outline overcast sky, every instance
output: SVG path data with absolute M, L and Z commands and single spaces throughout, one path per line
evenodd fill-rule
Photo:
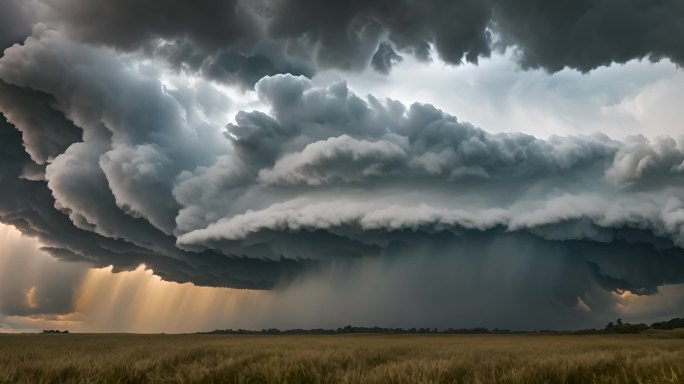
M 557 329 L 597 328 L 616 318 L 648 322 L 684 315 L 684 50 L 684 3 L 678 0 L 588 0 L 559 5 L 542 0 L 311 1 L 167 0 L 3 0 L 0 4 L 0 244 L 0 331 L 17 332 L 51 327 L 76 331 L 186 332 L 222 328 L 380 326 L 397 327 Z

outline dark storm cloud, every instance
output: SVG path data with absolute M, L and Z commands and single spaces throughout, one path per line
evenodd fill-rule
M 270 112 L 240 112 L 223 136 L 211 115 L 230 103 L 208 84 L 180 87 L 162 85 L 160 70 L 139 64 L 134 56 L 119 57 L 111 51 L 74 42 L 50 30 L 6 51 L 0 62 L 0 77 L 8 95 L 2 109 L 23 135 L 23 145 L 32 156 L 14 169 L 15 185 L 40 190 L 42 204 L 24 202 L 40 215 L 49 215 L 62 223 L 57 231 L 27 223 L 22 227 L 31 234 L 40 235 L 52 253 L 66 259 L 92 258 L 96 265 L 112 264 L 125 269 L 143 262 L 168 279 L 214 285 L 270 287 L 281 278 L 325 261 L 384 255 L 410 231 L 422 233 L 421 242 L 429 245 L 430 234 L 459 238 L 477 231 L 494 238 L 505 232 L 530 234 L 561 247 L 562 242 L 619 243 L 618 231 L 627 227 L 645 233 L 643 243 L 660 246 L 675 263 L 682 243 L 681 142 L 671 138 L 652 142 L 640 137 L 618 142 L 601 135 L 540 139 L 519 133 L 489 134 L 424 103 L 405 106 L 397 102 L 358 98 L 342 83 L 319 89 L 304 77 L 281 75 L 261 79 L 255 89 L 261 100 L 272 108 Z M 634 278 L 617 273 L 612 278 L 650 293 L 659 285 L 678 279 Z M 32 194 L 8 192 L 8 201 L 27 199 Z M 577 254 L 589 261 L 594 245 Z M 4 220 L 10 222 L 23 215 L 7 213 Z M 638 181 L 659 179 L 657 187 Z M 31 162 L 46 164 L 42 173 Z
M 262 76 L 285 72 L 300 74 L 312 74 L 311 58 L 306 55 L 288 53 L 282 45 L 270 42 L 264 32 L 263 20 L 251 7 L 234 0 L 205 0 L 191 4 L 184 1 L 116 1 L 44 0 L 45 11 L 41 20 L 51 25 L 64 28 L 77 39 L 96 44 L 103 44 L 127 51 L 142 50 L 153 56 L 166 58 L 173 67 L 202 73 L 208 77 L 250 88 Z
M 412 2 L 408 1 L 397 2 L 384 0 L 320 2 L 303 0 L 249 2 L 245 1 L 205 0 L 191 4 L 181 1 L 121 1 L 43 0 L 46 7 L 42 20 L 51 25 L 65 28 L 72 37 L 88 42 L 107 45 L 130 51 L 140 49 L 157 56 L 168 58 L 175 67 L 197 70 L 215 78 L 250 87 L 261 77 L 278 73 L 313 74 L 317 68 L 363 69 L 370 63 L 381 71 L 386 71 L 399 57 L 381 40 L 388 39 L 400 50 L 427 60 L 433 47 L 441 57 L 450 63 L 477 62 L 478 57 L 490 55 L 489 35 L 485 28 L 491 11 L 485 1 L 473 0 Z
M 414 2 L 410 1 L 337 1 L 323 3 L 309 0 L 271 1 L 268 30 L 271 36 L 282 38 L 304 38 L 313 40 L 316 44 L 318 59 L 324 63 L 334 63 L 338 66 L 352 68 L 359 64 L 349 61 L 356 56 L 365 64 L 377 47 L 377 39 L 385 34 L 400 50 L 411 52 L 419 57 L 427 58 L 432 44 L 441 57 L 450 63 L 465 60 L 476 62 L 479 55 L 489 55 L 488 36 L 485 29 L 490 13 L 487 2 L 475 0 L 439 1 Z
M 371 60 L 371 66 L 377 71 L 381 73 L 388 74 L 393 66 L 404 59 L 394 50 L 390 44 L 383 42 L 379 46 L 376 52 L 373 56 Z
M 162 84 L 117 62 L 113 57 L 70 42 L 47 31 L 43 41 L 29 39 L 23 47 L 14 47 L 2 60 L 3 78 L 16 83 L 1 83 L 2 110 L 15 127 L 3 122 L 0 213 L 3 222 L 13 225 L 28 235 L 38 237 L 52 255 L 60 259 L 88 262 L 95 266 L 114 265 L 116 270 L 136 268 L 141 262 L 158 271 L 160 275 L 175 281 L 193 281 L 208 285 L 229 285 L 239 287 L 267 288 L 287 273 L 283 268 L 301 269 L 302 265 L 278 264 L 218 254 L 214 252 L 190 253 L 176 249 L 173 238 L 152 224 L 163 228 L 165 214 L 177 209 L 173 199 L 164 199 L 164 187 L 169 193 L 174 176 L 164 169 L 178 165 L 168 160 L 170 155 L 176 161 L 202 162 L 211 146 L 206 144 L 222 137 L 209 138 L 201 133 L 211 131 L 204 119 L 216 109 L 226 106 L 225 96 L 215 94 L 210 87 L 199 85 L 192 89 L 179 88 L 162 93 Z M 177 147 L 190 144 L 200 139 L 203 151 L 196 149 L 191 153 Z M 194 265 L 211 266 L 212 273 L 197 275 Z M 176 151 L 165 137 L 163 131 L 177 136 Z M 81 65 L 73 65 L 63 59 L 60 52 Z M 137 193 L 142 200 L 130 198 Z M 167 219 L 173 225 L 173 215 Z
M 87 262 L 89 266 L 102 267 L 113 265 L 115 271 L 134 269 L 144 263 L 165 279 L 181 282 L 191 281 L 201 285 L 228 286 L 243 288 L 269 288 L 278 280 L 301 270 L 303 266 L 292 263 L 275 263 L 223 255 L 213 252 L 189 253 L 174 248 L 171 238 L 162 241 L 166 244 L 148 244 L 149 248 L 132 244 L 129 239 L 106 237 L 79 227 L 65 215 L 55 208 L 55 200 L 45 181 L 32 181 L 22 177 L 25 167 L 33 162 L 24 150 L 19 132 L 4 121 L 0 121 L 0 182 L 3 187 L 0 191 L 0 219 L 3 223 L 12 225 L 25 234 L 39 239 L 44 246 L 43 250 L 60 260 Z M 140 219 L 128 224 L 139 230 L 143 230 L 150 225 Z M 166 252 L 154 251 L 166 246 Z M 13 314 L 8 309 L 4 314 Z M 43 308 L 47 312 L 55 310 Z M 68 311 L 69 305 L 62 309 Z M 97 181 L 90 180 L 88 185 Z
M 154 1 L 72 0 L 41 0 L 44 7 L 40 20 L 58 28 L 64 28 L 75 38 L 97 44 L 104 44 L 126 50 L 142 49 L 156 56 L 168 58 L 174 66 L 202 72 L 215 78 L 249 87 L 262 76 L 283 73 L 311 75 L 319 68 L 358 70 L 370 65 L 381 72 L 388 72 L 401 53 L 428 60 L 432 51 L 447 63 L 477 62 L 479 58 L 489 56 L 493 45 L 491 34 L 498 40 L 497 46 L 515 46 L 523 66 L 557 71 L 567 67 L 585 71 L 601 66 L 643 58 L 668 58 L 681 65 L 684 61 L 684 49 L 676 38 L 684 33 L 684 6 L 680 0 L 584 0 L 561 4 L 539 0 L 388 1 L 384 0 L 358 1 L 266 0 L 252 1 L 222 0 L 204 0 L 190 4 L 179 0 Z M 25 19 L 15 1 L 10 3 L 10 13 L 21 13 L 7 28 L 6 36 L 27 35 Z
M 675 37 L 684 34 L 684 3 L 679 0 L 583 0 L 567 2 L 551 2 L 543 0 L 496 0 L 494 4 L 494 28 L 501 36 L 504 41 L 519 47 L 521 64 L 526 67 L 540 67 L 554 72 L 567 67 L 588 71 L 600 66 L 607 66 L 614 62 L 623 63 L 633 59 L 648 58 L 655 60 L 667 58 L 680 65 L 684 64 L 684 45 Z
M 126 49 L 137 48 L 156 38 L 173 39 L 186 37 L 199 46 L 214 49 L 230 45 L 243 39 L 247 39 L 251 36 L 258 37 L 254 17 L 237 0 L 204 0 L 191 3 L 181 0 L 166 0 L 161 2 L 150 0 L 125 0 L 121 1 L 101 0 L 90 1 L 72 0 L 44 0 L 51 12 L 50 17 L 63 21 L 65 26 L 74 35 L 91 42 L 99 42 Z
M 301 41 L 309 48 L 314 48 L 318 61 L 324 64 L 353 68 L 358 66 L 358 60 L 367 61 L 377 48 L 379 37 L 386 35 L 403 50 L 409 51 L 426 58 L 431 43 L 447 61 L 458 62 L 465 58 L 470 61 L 476 61 L 478 56 L 489 52 L 487 35 L 484 31 L 490 12 L 486 1 L 474 0 L 413 2 L 409 1 L 394 2 L 385 0 L 320 2 L 304 0 L 240 2 L 228 0 L 204 0 L 190 5 L 182 1 L 119 1 L 45 0 L 51 11 L 49 17 L 62 22 L 73 35 L 91 42 L 99 42 L 127 49 L 138 47 L 155 38 L 170 39 L 187 38 L 201 47 L 210 49 L 258 43 L 263 39 L 280 39 L 296 46 Z
M 246 324 L 275 324 L 280 327 L 297 327 L 337 326 L 341 318 L 353 324 L 385 324 L 398 327 L 426 326 L 448 328 L 457 324 L 464 327 L 509 327 L 515 329 L 574 329 L 602 325 L 618 317 L 635 319 L 634 314 L 628 315 L 619 311 L 613 289 L 625 287 L 626 283 L 612 277 L 617 274 L 610 266 L 623 265 L 621 273 L 631 270 L 631 285 L 635 292 L 646 293 L 639 288 L 672 273 L 663 265 L 642 273 L 644 259 L 654 256 L 645 249 L 631 250 L 632 245 L 626 242 L 615 242 L 611 244 L 593 244 L 549 242 L 525 233 L 498 233 L 470 232 L 465 236 L 455 236 L 448 233 L 430 234 L 406 230 L 388 250 L 393 254 L 406 256 L 391 258 L 367 258 L 356 261 L 343 273 L 338 269 L 293 286 L 272 302 L 266 315 L 256 316 Z M 516 257 L 511 257 L 511 249 L 515 249 Z M 650 274 L 660 275 L 652 281 Z M 681 259 L 674 267 L 681 268 Z M 632 259 L 637 254 L 641 254 L 640 259 Z
M 440 259 L 439 268 L 426 266 L 411 279 L 430 282 L 433 290 L 455 288 L 469 277 L 507 276 L 518 303 L 535 288 L 551 293 L 534 301 L 547 309 L 575 307 L 580 301 L 596 309 L 613 305 L 612 290 L 629 290 L 641 295 L 657 292 L 659 285 L 684 283 L 684 203 L 682 172 L 684 145 L 681 138 L 613 140 L 603 135 L 539 138 L 519 133 L 490 134 L 427 104 L 404 105 L 396 101 L 357 97 L 342 82 L 322 89 L 303 76 L 278 75 L 258 80 L 255 91 L 270 112 L 241 111 L 225 129 L 217 114 L 232 102 L 210 84 L 199 79 L 185 86 L 164 78 L 164 71 L 144 61 L 140 52 L 123 54 L 69 39 L 63 32 L 47 29 L 6 50 L 0 61 L 0 109 L 12 125 L 2 122 L 0 149 L 0 219 L 39 239 L 54 257 L 124 270 L 145 264 L 165 279 L 202 285 L 265 289 L 338 269 L 352 280 L 365 259 L 404 265 L 390 279 L 398 287 L 414 258 Z M 451 284 L 443 268 L 457 268 L 448 259 L 472 262 L 458 265 L 461 282 Z M 389 35 L 398 50 L 419 49 L 408 36 L 404 42 Z M 287 24 L 272 32 L 284 36 L 297 35 Z M 532 276 L 541 276 L 539 286 L 527 284 Z M 500 288 L 483 294 L 500 295 Z M 336 9 L 344 18 L 349 9 Z
M 65 118 L 64 113 L 58 110 L 54 98 L 47 94 L 29 89 L 13 86 L 0 81 L 0 110 L 11 123 L 22 131 L 23 141 L 27 144 L 26 148 L 35 163 L 43 165 L 65 151 L 69 145 L 81 140 L 81 131 Z
M 251 89 L 258 80 L 264 76 L 282 73 L 311 76 L 315 73 L 315 64 L 307 57 L 293 57 L 285 55 L 282 51 L 282 47 L 272 44 L 261 44 L 252 46 L 248 49 L 237 49 L 229 47 L 212 50 L 203 49 L 185 38 L 173 41 L 160 42 L 152 46 L 148 46 L 144 49 L 147 54 L 155 57 L 165 59 L 174 69 L 200 74 L 208 78 L 229 84 L 233 84 L 246 89 Z
M 414 104 L 407 109 L 395 102 L 382 103 L 372 98 L 366 102 L 349 92 L 343 83 L 324 89 L 316 88 L 306 79 L 278 75 L 258 82 L 257 91 L 272 107 L 273 118 L 260 112 L 242 113 L 228 131 L 234 150 L 212 166 L 181 177 L 173 193 L 184 207 L 177 218 L 179 243 L 185 247 L 219 249 L 227 253 L 243 252 L 275 261 L 284 256 L 293 259 L 337 260 L 367 256 L 410 256 L 415 250 L 406 253 L 408 233 L 419 233 L 417 244 L 457 255 L 458 249 L 443 245 L 442 241 L 467 244 L 476 232 L 492 241 L 506 233 L 531 234 L 555 249 L 555 254 L 582 259 L 594 278 L 593 282 L 611 289 L 629 289 L 642 293 L 653 293 L 660 284 L 681 282 L 684 277 L 667 271 L 678 270 L 683 256 L 681 181 L 676 168 L 644 167 L 641 176 L 666 175 L 661 185 L 633 190 L 628 180 L 613 176 L 625 171 L 624 158 L 634 147 L 602 136 L 552 138 L 544 141 L 524 134 L 490 134 L 461 122 L 429 105 Z M 632 274 L 636 267 L 622 268 L 621 262 L 647 266 L 654 274 Z M 665 264 L 656 267 L 652 254 L 661 254 Z M 468 249 L 477 254 L 488 252 L 473 246 Z M 643 245 L 630 249 L 630 240 Z M 632 228 L 628 237 L 622 230 Z
M 32 0 L 4 0 L 0 7 L 0 56 L 3 50 L 15 44 L 23 42 L 27 36 L 31 34 L 32 29 L 36 19 L 35 9 L 36 3 Z

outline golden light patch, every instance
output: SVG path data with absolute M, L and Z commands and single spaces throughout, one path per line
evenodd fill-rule
M 261 291 L 241 290 L 223 288 L 199 287 L 189 283 L 182 284 L 164 281 L 144 264 L 132 271 L 113 273 L 111 267 L 90 270 L 78 291 L 75 303 L 76 311 L 87 317 L 89 324 L 95 324 L 102 329 L 126 332 L 186 332 L 210 329 L 224 325 L 229 321 L 246 301 L 257 300 L 265 294 Z
M 38 307 L 38 304 L 36 300 L 36 294 L 37 288 L 38 287 L 34 286 L 30 288 L 26 294 L 26 304 L 29 308 L 34 309 Z

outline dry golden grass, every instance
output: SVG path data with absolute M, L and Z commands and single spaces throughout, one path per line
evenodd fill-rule
M 291 336 L 185 335 L 91 335 L 81 334 L 59 335 L 0 335 L 0 383 L 340 383 L 654 383 L 684 383 L 684 340 L 681 332 L 651 332 L 638 335 L 369 335 Z

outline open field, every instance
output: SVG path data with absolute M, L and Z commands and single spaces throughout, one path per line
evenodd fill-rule
M 486 382 L 509 383 L 680 383 L 684 383 L 684 331 L 652 331 L 636 335 L 343 335 L 317 336 L 156 335 L 82 334 L 56 335 L 0 335 L 0 383 L 365 383 L 482 383 Z

